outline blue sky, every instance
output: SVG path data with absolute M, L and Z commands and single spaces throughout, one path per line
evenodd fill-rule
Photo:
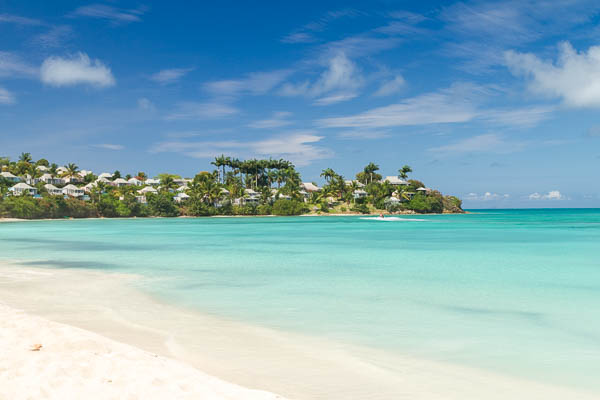
M 189 176 L 209 168 L 213 157 L 222 153 L 240 158 L 268 157 L 292 159 L 306 180 L 320 182 L 319 172 L 327 166 L 350 178 L 370 161 L 377 162 L 383 175 L 393 175 L 405 163 L 413 167 L 414 177 L 439 190 L 462 197 L 466 207 L 600 207 L 600 2 L 579 0 L 438 2 L 381 1 L 259 2 L 130 2 L 0 1 L 0 154 L 16 158 L 23 150 L 59 163 L 73 162 L 92 171 L 171 172 Z

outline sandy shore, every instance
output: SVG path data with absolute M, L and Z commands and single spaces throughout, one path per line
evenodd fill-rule
M 147 352 L 126 344 L 119 343 L 94 333 L 27 314 L 0 304 L 0 393 L 0 398 L 13 400 L 28 399 L 132 399 L 212 399 L 216 400 L 237 399 L 267 400 L 282 398 L 267 392 L 249 390 L 213 377 L 183 363 Z M 41 345 L 38 351 L 35 345 Z
M 197 398 L 205 399 L 220 398 L 259 399 L 276 398 L 269 392 L 295 399 L 424 399 L 499 399 L 597 399 L 598 396 L 572 388 L 531 381 L 461 366 L 389 354 L 382 351 L 244 324 L 164 304 L 136 289 L 141 284 L 136 276 L 72 269 L 48 269 L 0 263 L 0 302 L 26 311 L 29 315 L 4 307 L 0 311 L 0 399 L 21 399 L 28 390 L 32 399 L 69 398 L 65 393 L 82 398 L 105 399 L 116 393 L 128 393 L 132 399 Z M 38 353 L 29 350 L 36 342 L 44 345 Z M 224 381 L 263 391 L 252 392 Z M 105 390 L 100 397 L 87 396 L 87 389 L 91 394 Z

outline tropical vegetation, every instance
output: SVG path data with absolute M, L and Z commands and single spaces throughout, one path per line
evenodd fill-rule
M 124 175 L 119 171 L 95 175 L 90 171 L 81 170 L 74 162 L 61 167 L 44 159 L 34 160 L 30 153 L 22 153 L 16 161 L 0 156 L 0 217 L 26 218 L 143 217 L 158 216 L 162 217 L 232 215 L 288 215 L 342 213 L 463 213 L 460 199 L 426 188 L 422 182 L 407 177 L 413 171 L 407 164 L 399 168 L 397 175 L 383 179 L 378 165 L 371 162 L 358 172 L 351 181 L 329 168 L 324 169 L 320 175 L 326 182 L 320 189 L 316 183 L 303 182 L 293 163 L 283 159 L 258 159 L 242 160 L 222 155 L 213 160 L 214 171 L 201 172 L 188 180 L 176 174 L 163 173 L 151 179 L 143 171 Z

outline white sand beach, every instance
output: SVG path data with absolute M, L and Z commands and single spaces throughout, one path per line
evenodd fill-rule
M 137 278 L 132 276 L 75 269 L 51 269 L 5 264 L 0 269 L 0 317 L 0 399 L 56 399 L 75 398 L 98 399 L 271 399 L 278 398 L 274 393 L 293 399 L 485 399 L 593 399 L 599 397 L 571 388 L 539 383 L 470 368 L 408 357 L 400 357 L 380 351 L 230 321 L 164 304 L 132 287 Z M 42 344 L 40 351 L 30 351 L 35 344 Z
M 150 353 L 129 345 L 117 342 L 88 331 L 29 315 L 0 304 L 0 398 L 16 400 L 25 399 L 54 399 L 59 400 L 76 398 L 83 399 L 212 399 L 216 400 L 237 399 L 269 400 L 282 398 L 271 393 L 250 390 L 221 380 L 206 374 L 186 364 Z

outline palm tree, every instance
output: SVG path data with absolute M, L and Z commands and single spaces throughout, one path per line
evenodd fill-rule
M 32 162 L 32 158 L 30 153 L 24 153 L 23 151 L 19 157 L 19 161 L 28 164 Z
M 140 180 L 140 181 L 144 181 L 148 178 L 147 177 L 146 173 L 145 173 L 141 171 L 139 173 L 138 171 L 136 178 Z
M 322 170 L 322 174 L 321 172 L 320 177 L 324 177 L 325 179 L 328 183 L 337 175 L 334 170 L 330 169 L 332 168 L 329 168 Z
M 405 165 L 400 169 L 398 170 L 399 176 L 399 177 L 403 179 L 407 179 L 408 175 L 408 173 L 411 173 L 412 171 L 411 167 L 407 165 Z
M 363 170 L 366 175 L 370 176 L 370 179 L 369 183 L 372 183 L 373 179 L 373 174 L 377 171 L 379 170 L 379 166 L 371 162 L 366 166 L 365 166 L 364 170 Z
M 210 163 L 215 166 L 217 169 L 222 168 L 222 175 L 221 173 L 222 178 L 222 182 L 224 183 L 225 175 L 225 167 L 227 164 L 227 158 L 222 154 L 221 156 L 217 157 L 214 158 L 216 159 Z
M 70 178 L 72 178 L 76 176 L 79 169 L 77 165 L 73 163 L 70 163 L 65 166 L 66 170 L 63 174 L 63 177 Z

